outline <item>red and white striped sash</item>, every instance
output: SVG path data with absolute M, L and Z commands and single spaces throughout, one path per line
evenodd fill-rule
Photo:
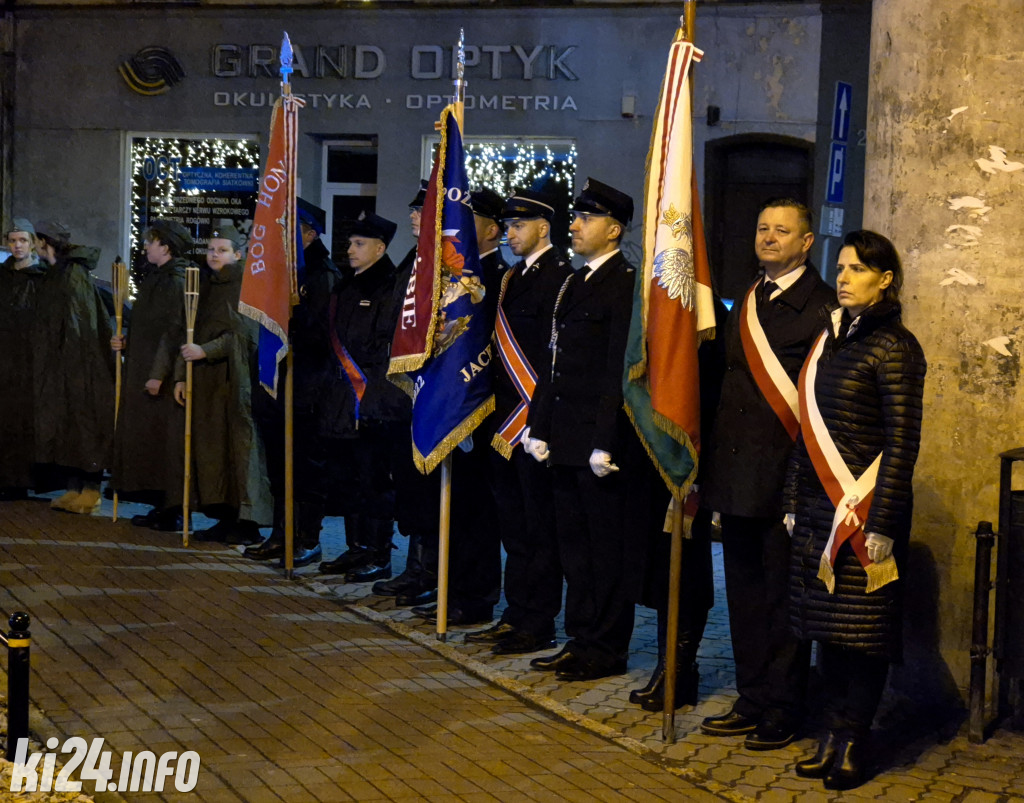
M 797 389 L 773 351 L 757 316 L 755 293 L 760 284 L 759 279 L 747 293 L 741 306 L 739 325 L 744 354 L 758 388 L 785 428 L 791 439 L 795 441 L 800 428 L 799 396 Z
M 836 510 L 832 523 L 829 538 L 820 560 L 818 578 L 824 582 L 830 593 L 834 593 L 835 584 L 834 565 L 841 546 L 848 541 L 867 575 L 867 592 L 869 593 L 898 578 L 897 567 L 892 556 L 877 564 L 871 561 L 866 549 L 864 527 L 871 505 L 882 454 L 880 452 L 860 477 L 855 478 L 842 457 L 829 432 L 816 402 L 815 387 L 818 361 L 823 351 L 827 336 L 827 329 L 818 337 L 801 371 L 799 383 L 799 398 L 801 417 L 801 430 L 806 448 L 817 476 Z
M 497 312 L 495 335 L 498 351 L 505 369 L 522 399 L 498 429 L 492 439 L 492 446 L 507 459 L 510 458 L 515 446 L 521 442 L 529 411 L 529 405 L 537 384 L 537 376 L 524 352 L 517 342 L 505 315 L 502 306 L 505 291 L 512 272 L 511 268 L 503 278 Z

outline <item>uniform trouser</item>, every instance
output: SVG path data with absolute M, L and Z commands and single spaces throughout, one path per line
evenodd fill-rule
M 625 526 L 623 511 L 625 482 L 619 471 L 602 478 L 596 477 L 589 467 L 554 466 L 550 471 L 553 485 L 558 551 L 567 586 L 565 606 L 565 631 L 572 641 L 573 652 L 594 663 L 608 663 L 626 659 L 632 634 L 641 560 L 629 550 L 630 534 Z
M 765 718 L 783 727 L 795 727 L 801 719 L 810 661 L 810 643 L 798 640 L 791 630 L 788 611 L 789 537 L 781 518 L 756 518 L 721 515 L 721 527 L 728 608 L 739 698 L 733 706 L 734 711 L 745 716 Z
M 868 736 L 883 693 L 888 672 L 889 660 L 884 656 L 869 655 L 857 650 L 830 643 L 819 643 L 824 689 L 823 715 L 826 727 L 841 739 L 864 738 Z
M 468 453 L 457 447 L 452 453 L 449 540 L 449 605 L 475 617 L 487 618 L 499 599 L 501 587 L 501 556 L 494 501 L 489 478 L 488 454 L 490 445 L 477 438 L 473 449 Z M 416 504 L 416 510 L 398 510 L 399 529 L 405 534 L 421 536 L 426 554 L 437 556 L 440 509 L 440 466 L 425 477 L 419 474 L 412 461 L 411 435 L 406 424 L 402 440 L 396 443 L 396 466 L 397 502 L 398 506 Z
M 323 516 L 323 508 L 328 489 L 326 468 L 327 458 L 327 441 L 317 436 L 315 415 L 311 409 L 296 409 L 293 415 L 293 483 L 296 512 L 296 543 L 299 548 L 310 549 L 317 545 Z M 260 387 L 253 389 L 254 397 L 253 411 L 258 433 L 264 444 L 267 473 L 274 501 L 274 528 L 283 535 L 284 523 L 284 480 L 285 452 L 283 404 L 270 398 Z
M 691 537 L 682 539 L 678 617 L 677 651 L 680 667 L 688 667 L 695 659 L 707 623 L 708 613 L 714 602 L 714 589 L 711 541 L 711 512 L 700 507 L 696 513 L 691 530 Z M 660 532 L 653 535 L 648 552 L 648 566 L 649 588 L 645 594 L 646 602 L 657 611 L 659 659 L 665 655 L 668 611 L 668 586 L 671 551 L 671 534 Z
M 490 458 L 491 479 L 497 513 L 497 525 L 506 554 L 504 581 L 504 592 L 507 605 L 502 617 L 503 621 L 519 630 L 530 633 L 542 639 L 554 637 L 554 621 L 561 608 L 563 582 L 556 537 L 551 472 L 517 446 L 508 461 L 492 448 Z

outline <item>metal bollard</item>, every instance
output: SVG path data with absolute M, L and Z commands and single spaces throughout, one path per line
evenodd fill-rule
M 27 613 L 18 611 L 9 617 L 10 631 L 7 635 L 8 654 L 7 727 L 6 758 L 10 761 L 14 760 L 19 739 L 28 737 L 30 650 L 30 618 Z
M 991 555 L 995 540 L 991 522 L 979 521 L 975 535 L 976 545 L 972 642 L 970 652 L 971 663 L 969 713 L 969 742 L 980 743 L 985 740 L 986 720 L 985 698 L 987 674 L 987 658 L 990 651 L 988 644 L 989 602 L 991 587 Z

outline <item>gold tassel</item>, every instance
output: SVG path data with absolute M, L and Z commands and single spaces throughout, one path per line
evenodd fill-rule
M 507 460 L 510 460 L 514 447 L 506 441 L 496 432 L 492 438 L 491 445 L 499 454 Z
M 889 583 L 899 579 L 898 570 L 894 559 L 891 555 L 881 562 L 869 564 L 865 569 L 867 576 L 867 584 L 866 593 L 871 593 L 881 588 Z
M 819 570 L 817 576 L 826 586 L 829 593 L 833 595 L 835 587 L 835 577 L 833 568 L 828 559 L 827 554 L 823 554 L 820 559 Z

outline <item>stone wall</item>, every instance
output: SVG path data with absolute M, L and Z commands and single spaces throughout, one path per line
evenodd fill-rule
M 1020 29 L 1020 0 L 987 0 L 977 3 L 946 0 L 874 0 L 864 224 L 891 237 L 903 255 L 907 277 L 904 295 L 906 324 L 920 339 L 929 363 L 922 448 L 915 481 L 914 559 L 908 584 L 908 664 L 896 683 L 933 690 L 923 679 L 966 686 L 969 672 L 975 526 L 980 519 L 996 521 L 1000 452 L 1024 443 L 1020 426 L 1024 405 L 1020 376 L 1024 337 L 1024 308 L 1020 264 L 1024 243 L 1024 137 L 1024 108 L 1020 94 L 1024 81 L 1024 35 Z

